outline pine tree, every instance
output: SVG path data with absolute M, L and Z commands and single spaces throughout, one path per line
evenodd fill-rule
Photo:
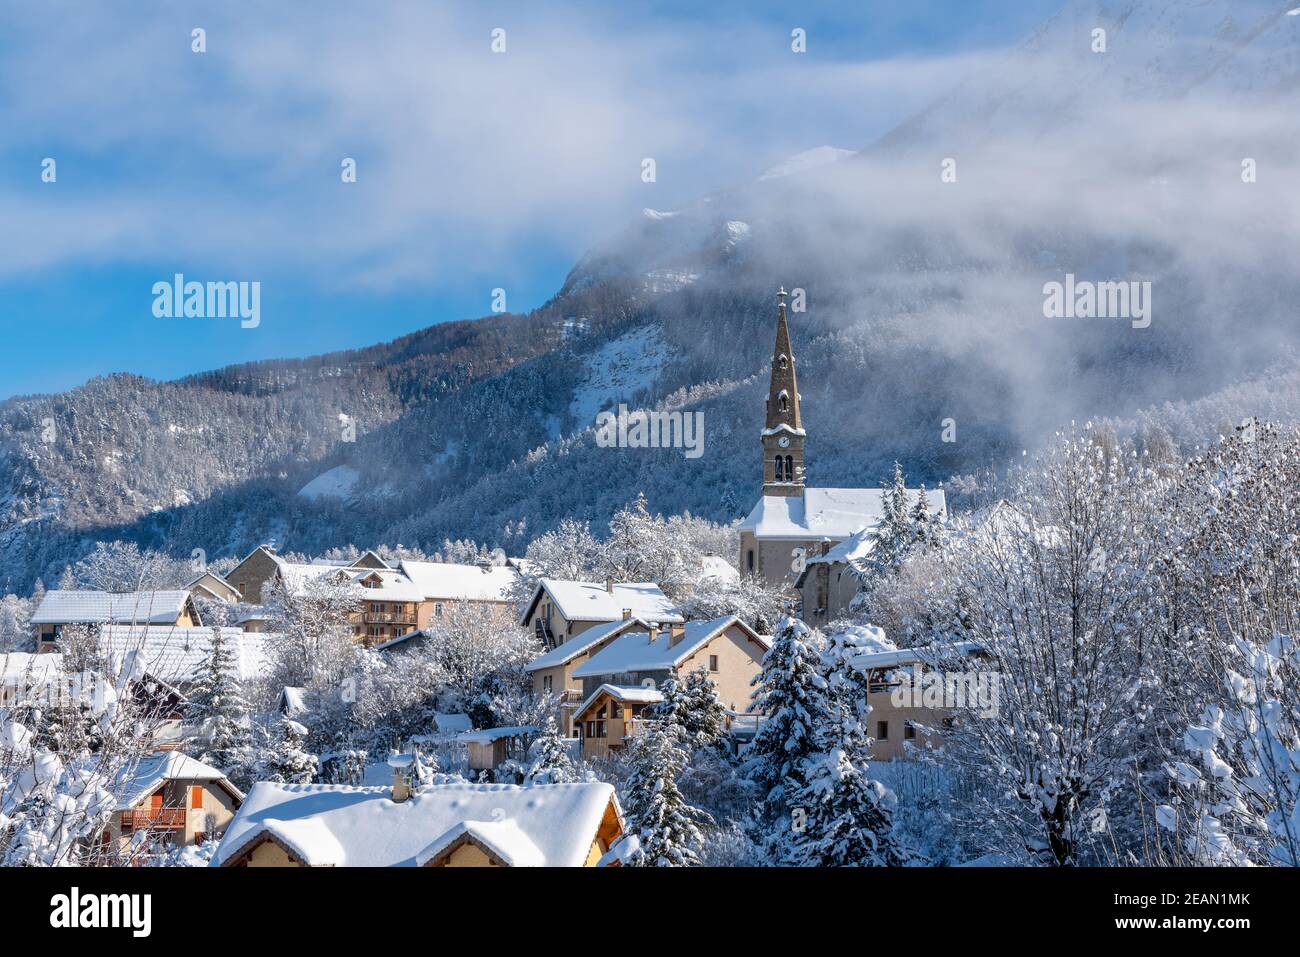
M 578 780 L 577 769 L 572 760 L 568 746 L 561 735 L 555 717 L 548 717 L 537 743 L 536 757 L 525 775 L 524 784 L 543 784 L 566 783 Z
M 726 724 L 726 709 L 718 695 L 716 685 L 702 668 L 691 672 L 682 681 L 671 677 L 659 687 L 664 700 L 652 707 L 652 716 L 665 720 L 674 728 L 683 744 L 691 751 L 715 744 L 722 739 Z
M 201 725 L 203 738 L 206 743 L 200 759 L 229 774 L 249 763 L 248 707 L 234 672 L 234 652 L 227 645 L 221 629 L 214 628 L 208 659 L 191 693 L 187 716 L 192 723 Z
M 923 482 L 920 488 L 919 498 L 908 514 L 912 541 L 916 547 L 931 548 L 938 545 L 942 517 L 930 511 L 926 488 Z
M 677 780 L 685 765 L 687 756 L 681 748 L 671 727 L 667 723 L 650 720 L 634 740 L 632 747 L 632 771 L 626 784 L 623 799 L 627 835 L 636 838 L 635 848 L 625 859 L 625 863 L 636 866 L 691 866 L 700 864 L 698 851 L 704 841 L 698 825 L 714 823 L 706 812 L 687 804 L 678 787 Z
M 318 773 L 319 765 L 317 757 L 304 749 L 304 741 L 308 733 L 304 725 L 283 716 L 276 727 L 277 738 L 266 769 L 270 780 L 293 784 L 310 783 Z
M 787 795 L 796 792 L 803 784 L 803 760 L 816 751 L 815 732 L 821 709 L 820 699 L 826 682 L 819 672 L 820 634 L 798 619 L 786 618 L 780 624 L 764 659 L 762 673 L 753 681 L 756 686 L 751 709 L 765 716 L 747 754 L 744 771 L 767 796 L 764 811 L 768 822 L 784 815 Z
M 786 864 L 797 866 L 898 866 L 906 862 L 906 855 L 894 841 L 891 814 L 895 798 L 886 788 L 869 777 L 869 752 L 872 742 L 868 732 L 870 672 L 856 666 L 862 655 L 878 649 L 884 642 L 884 635 L 876 628 L 853 628 L 832 636 L 821 662 L 826 681 L 823 689 L 811 699 L 817 709 L 815 738 L 817 751 L 804 759 L 804 783 L 791 798 L 794 826 L 780 835 L 780 859 Z

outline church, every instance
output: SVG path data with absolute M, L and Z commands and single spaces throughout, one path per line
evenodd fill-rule
M 805 486 L 805 456 L 807 435 L 802 417 L 795 359 L 786 312 L 784 288 L 778 294 L 778 315 L 764 430 L 760 433 L 763 452 L 762 495 L 740 527 L 740 567 L 744 575 L 757 577 L 772 586 L 800 587 L 804 592 L 805 621 L 821 623 L 839 609 L 857 589 L 845 562 L 833 560 L 843 542 L 859 543 L 852 551 L 855 558 L 864 556 L 862 544 L 884 515 L 882 488 L 814 488 Z M 938 514 L 946 508 L 943 491 L 926 492 L 931 513 Z M 921 490 L 908 490 L 913 505 Z M 809 565 L 818 566 L 812 575 Z

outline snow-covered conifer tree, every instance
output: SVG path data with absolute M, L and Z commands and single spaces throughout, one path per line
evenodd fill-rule
M 635 849 L 624 862 L 636 866 L 690 866 L 700 864 L 699 852 L 704 840 L 699 825 L 714 823 L 708 814 L 688 804 L 678 788 L 677 779 L 682 772 L 686 758 L 671 727 L 661 722 L 647 721 L 633 740 L 631 748 L 631 771 L 621 798 L 626 821 L 625 835 L 635 837 Z

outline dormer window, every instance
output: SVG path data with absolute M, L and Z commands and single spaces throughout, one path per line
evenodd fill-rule
M 788 367 L 788 359 L 785 354 L 781 354 L 778 358 L 778 363 L 781 370 L 786 370 Z
M 783 413 L 788 412 L 789 404 L 789 398 L 788 393 L 784 390 L 778 395 L 778 405 L 779 411 Z

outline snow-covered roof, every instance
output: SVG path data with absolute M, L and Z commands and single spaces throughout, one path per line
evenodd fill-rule
M 0 653 L 0 683 L 11 686 L 18 685 L 29 687 L 56 679 L 63 673 L 63 657 L 62 653 L 38 654 L 15 652 Z
M 486 566 L 417 561 L 402 561 L 399 566 L 425 600 L 505 602 L 509 600 L 511 591 L 519 580 L 519 571 L 507 565 Z
M 295 785 L 261 782 L 254 785 L 214 854 L 211 865 L 222 866 L 265 834 L 277 838 L 308 864 L 340 866 L 423 866 L 467 830 L 503 860 L 525 866 L 583 866 L 609 806 L 619 813 L 613 786 L 601 782 L 520 786 L 500 784 L 455 784 L 423 786 L 401 803 L 392 800 L 391 788 L 312 784 Z
M 701 580 L 714 580 L 720 582 L 738 582 L 740 577 L 739 570 L 724 558 L 713 555 L 705 555 L 700 560 L 700 574 Z
M 491 853 L 506 866 L 516 867 L 520 866 L 537 867 L 546 866 L 545 855 L 513 819 L 498 821 L 465 821 L 459 822 L 434 841 L 417 856 L 417 866 L 423 866 L 451 849 L 468 840 L 476 843 Z
M 116 670 L 140 668 L 157 679 L 172 684 L 184 684 L 193 680 L 209 659 L 214 628 L 206 627 L 108 625 L 101 629 L 99 637 L 100 649 Z M 225 627 L 219 630 L 232 655 L 235 677 L 242 681 L 256 679 L 265 674 L 267 667 L 267 641 L 275 636 L 264 633 L 250 633 L 238 628 Z
M 129 810 L 135 807 L 167 781 L 197 781 L 218 783 L 238 800 L 242 800 L 243 794 L 229 782 L 223 773 L 178 751 L 164 751 L 147 756 L 134 765 L 126 768 L 119 774 L 112 791 L 118 799 L 117 810 Z
M 663 694 L 653 687 L 618 685 L 606 683 L 601 685 L 586 698 L 574 713 L 575 720 L 581 717 L 602 694 L 607 694 L 615 700 L 627 704 L 653 704 L 663 701 Z
M 868 527 L 877 526 L 884 514 L 883 500 L 887 489 L 866 489 L 806 488 L 802 496 L 762 496 L 749 515 L 740 525 L 741 531 L 751 531 L 759 539 L 815 540 L 826 539 L 841 541 Z M 930 510 L 934 515 L 947 508 L 943 490 L 933 490 L 926 493 Z M 920 491 L 908 489 L 909 508 L 918 500 Z
M 635 627 L 647 630 L 651 624 L 636 618 L 621 620 L 595 625 L 569 639 L 558 646 L 535 659 L 524 668 L 528 673 L 562 665 L 627 629 Z
M 192 592 L 201 589 L 213 594 L 218 593 L 208 585 L 206 580 L 210 580 L 226 590 L 227 594 L 238 596 L 239 592 L 233 585 L 221 576 L 209 571 L 205 571 L 186 584 L 185 589 Z
M 934 664 L 954 655 L 963 656 L 978 652 L 983 648 L 978 642 L 963 642 L 951 644 L 921 646 L 895 650 L 853 655 L 852 664 L 861 670 L 896 667 L 915 663 Z
M 680 622 L 684 619 L 672 610 L 674 605 L 655 583 L 615 583 L 609 591 L 604 584 L 542 578 L 522 619 L 526 623 L 543 592 L 548 595 L 567 621 L 621 621 L 624 609 L 630 609 L 632 616 L 651 622 Z
M 466 731 L 458 734 L 457 740 L 466 744 L 471 743 L 483 745 L 490 744 L 498 740 L 538 733 L 540 729 L 534 725 L 526 726 L 509 726 Z
M 766 651 L 770 646 L 770 640 L 757 634 L 733 614 L 706 621 L 685 622 L 683 638 L 673 643 L 670 630 L 660 630 L 653 641 L 647 631 L 632 631 L 621 635 L 574 670 L 573 677 L 583 678 L 634 672 L 671 670 L 712 639 L 734 625 L 738 627 Z
M 806 565 L 819 564 L 834 564 L 858 562 L 867 559 L 875 545 L 875 527 L 861 529 L 833 547 L 825 554 L 807 559 Z
M 111 622 L 126 623 L 175 623 L 184 609 L 189 596 L 189 591 L 177 589 L 120 593 L 85 590 L 54 590 L 46 592 L 38 608 L 31 618 L 32 624 L 99 624 Z

